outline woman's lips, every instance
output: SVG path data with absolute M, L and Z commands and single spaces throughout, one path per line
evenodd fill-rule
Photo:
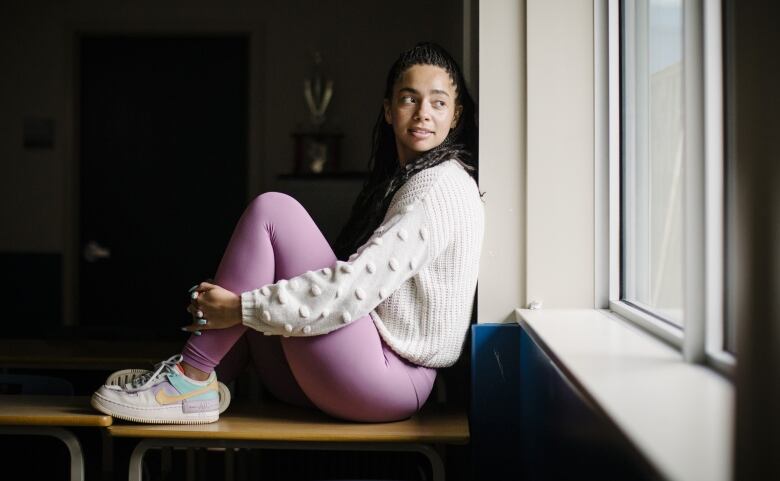
M 433 135 L 433 132 L 425 129 L 409 129 L 408 131 L 410 134 L 412 136 L 419 139 L 426 139 Z

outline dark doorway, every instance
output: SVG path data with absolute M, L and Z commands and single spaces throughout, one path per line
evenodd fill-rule
M 189 322 L 187 288 L 214 275 L 222 253 L 247 200 L 248 120 L 248 42 L 245 36 L 132 37 L 128 36 L 85 36 L 80 39 L 80 177 L 79 307 L 77 321 L 84 336 L 96 338 L 157 339 L 185 338 L 178 328 Z

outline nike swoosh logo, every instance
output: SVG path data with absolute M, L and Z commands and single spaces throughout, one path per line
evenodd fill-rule
M 216 383 L 214 383 L 195 391 L 190 392 L 190 393 L 173 396 L 169 395 L 162 389 L 158 391 L 155 397 L 158 403 L 162 405 L 167 405 L 179 402 L 183 400 L 213 391 L 218 391 L 218 387 Z

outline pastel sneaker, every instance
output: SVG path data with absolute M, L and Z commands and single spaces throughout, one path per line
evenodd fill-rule
M 94 393 L 91 399 L 91 405 L 99 411 L 117 418 L 136 422 L 172 424 L 199 424 L 215 422 L 219 417 L 219 390 L 216 374 L 212 372 L 206 381 L 197 381 L 186 377 L 178 366 L 182 359 L 182 355 L 176 355 L 156 365 L 156 369 L 139 375 L 130 382 L 123 385 L 113 385 L 105 384 Z
M 134 368 L 117 371 L 108 376 L 104 384 L 109 385 L 123 386 L 126 384 L 131 383 L 136 379 L 145 374 L 150 372 L 148 369 Z M 219 403 L 219 414 L 222 414 L 229 406 L 231 399 L 231 393 L 227 386 L 223 383 L 218 381 Z

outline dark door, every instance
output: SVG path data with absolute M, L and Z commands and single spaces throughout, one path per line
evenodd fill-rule
M 90 36 L 80 39 L 80 282 L 78 321 L 87 336 L 99 338 L 168 339 L 184 336 L 178 329 L 191 319 L 186 311 L 188 287 L 213 275 L 235 224 L 246 204 L 248 133 L 248 46 L 246 37 L 138 37 Z

